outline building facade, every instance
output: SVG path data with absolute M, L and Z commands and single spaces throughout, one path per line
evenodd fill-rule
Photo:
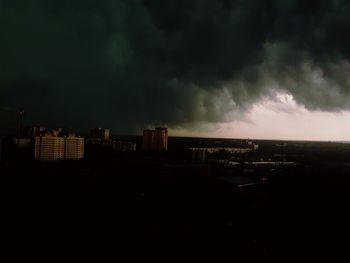
M 76 137 L 65 137 L 43 136 L 35 137 L 35 160 L 48 161 L 71 160 L 78 160 L 84 158 L 84 138 Z
M 143 133 L 143 150 L 146 151 L 164 151 L 168 150 L 168 132 L 167 128 L 157 128 L 154 130 L 144 130 Z
M 70 160 L 78 160 L 83 159 L 84 155 L 84 138 L 78 137 L 67 137 L 65 140 L 65 159 Z
M 53 161 L 64 160 L 65 152 L 65 139 L 66 138 L 62 137 L 61 137 L 39 136 L 41 137 L 35 137 L 35 158 L 36 160 L 47 161 Z
M 90 137 L 96 139 L 109 140 L 110 138 L 110 130 L 108 129 L 99 128 L 95 128 L 90 131 Z
M 143 133 L 143 141 L 142 148 L 144 151 L 148 151 L 155 150 L 155 131 L 153 130 L 144 130 Z
M 206 149 L 204 149 L 198 148 L 200 149 L 195 149 L 191 151 L 192 153 L 192 161 L 195 162 L 200 163 L 204 163 L 206 160 Z
M 118 152 L 132 152 L 136 151 L 136 143 L 132 142 L 118 141 L 113 143 L 113 149 Z
M 158 151 L 166 151 L 168 148 L 168 133 L 167 128 L 156 128 L 155 131 L 155 149 Z

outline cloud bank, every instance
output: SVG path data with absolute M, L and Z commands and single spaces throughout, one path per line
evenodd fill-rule
M 350 23 L 350 2 L 343 0 L 323 1 L 287 0 L 283 1 L 271 0 L 142 0 L 60 0 L 0 0 L 0 106 L 12 108 L 21 107 L 25 109 L 29 120 L 51 126 L 65 125 L 75 129 L 87 129 L 97 125 L 110 127 L 116 132 L 123 133 L 135 131 L 148 125 L 166 125 L 170 127 L 195 127 L 200 124 L 226 122 L 240 118 L 257 102 L 266 97 L 272 98 L 282 92 L 292 95 L 296 102 L 311 110 L 337 111 L 350 109 L 350 85 L 350 39 L 347 34 Z

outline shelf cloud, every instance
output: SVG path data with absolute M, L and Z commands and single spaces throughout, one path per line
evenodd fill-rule
M 74 128 L 87 128 L 97 125 L 107 126 L 120 133 L 137 130 L 148 125 L 166 125 L 170 127 L 193 127 L 197 124 L 227 122 L 239 118 L 257 102 L 266 97 L 273 98 L 282 92 L 291 95 L 295 101 L 310 110 L 337 111 L 350 109 L 350 39 L 347 34 L 350 23 L 350 2 L 341 0 L 318 1 L 292 0 L 281 1 L 273 0 L 113 0 L 58 0 L 0 0 L 0 105 L 7 107 L 21 107 L 27 110 L 30 121 L 54 126 L 64 124 Z

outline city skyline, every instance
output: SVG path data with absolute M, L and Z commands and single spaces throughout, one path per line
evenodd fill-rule
M 286 95 L 288 102 L 267 100 L 254 106 L 252 110 L 243 116 L 245 117 L 235 121 L 224 123 L 206 124 L 201 127 L 195 129 L 179 128 L 169 128 L 172 137 L 217 138 L 236 139 L 271 140 L 306 141 L 327 141 L 350 142 L 350 127 L 342 126 L 347 120 L 350 124 L 350 112 L 344 111 L 339 113 L 315 111 L 311 112 L 302 107 L 296 105 L 290 96 Z M 17 128 L 17 123 L 13 123 L 5 129 L 1 130 L 0 136 L 17 136 L 18 132 Z M 87 136 L 91 135 L 91 127 L 86 129 L 67 127 L 64 125 L 57 125 L 54 127 L 60 127 L 67 131 L 75 131 L 83 136 Z M 125 133 L 121 133 L 117 131 L 113 131 L 112 137 L 125 135 L 142 136 L 142 132 L 148 126 L 135 132 Z M 47 126 L 24 122 L 23 129 L 27 130 L 34 127 L 40 127 L 44 128 Z M 304 130 L 293 129 L 293 125 L 304 125 Z M 271 122 L 261 122 L 262 117 L 271 118 Z M 276 107 L 285 107 L 281 112 L 276 111 Z M 280 124 L 279 126 L 274 126 L 272 122 Z M 289 112 L 291 109 L 296 111 Z M 93 128 L 97 130 L 102 128 Z
M 108 127 L 116 134 L 141 134 L 143 129 L 156 126 L 167 127 L 173 136 L 299 140 L 350 141 L 350 46 L 347 30 L 350 25 L 350 5 L 346 0 L 330 1 L 311 1 L 293 0 L 289 1 L 185 0 L 147 0 L 67 1 L 37 0 L 28 2 L 24 0 L 2 0 L 0 4 L 1 13 L 0 60 L 0 135 L 16 131 L 18 110 L 23 109 L 23 125 L 59 126 L 82 132 L 94 127 Z

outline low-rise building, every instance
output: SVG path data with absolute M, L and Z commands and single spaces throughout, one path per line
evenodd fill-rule
M 226 152 L 232 154 L 244 154 L 252 151 L 254 149 L 250 148 L 243 148 L 225 147 L 214 147 L 212 148 L 190 148 L 191 151 L 200 151 L 200 150 L 204 151 L 208 154 L 211 154 L 219 152 Z
M 192 157 L 192 161 L 195 162 L 202 163 L 206 161 L 206 150 L 204 149 L 200 149 L 200 148 L 198 149 L 194 149 L 191 151 Z
M 137 143 L 133 142 L 118 141 L 113 143 L 113 149 L 119 152 L 132 152 L 136 151 L 136 144 Z

